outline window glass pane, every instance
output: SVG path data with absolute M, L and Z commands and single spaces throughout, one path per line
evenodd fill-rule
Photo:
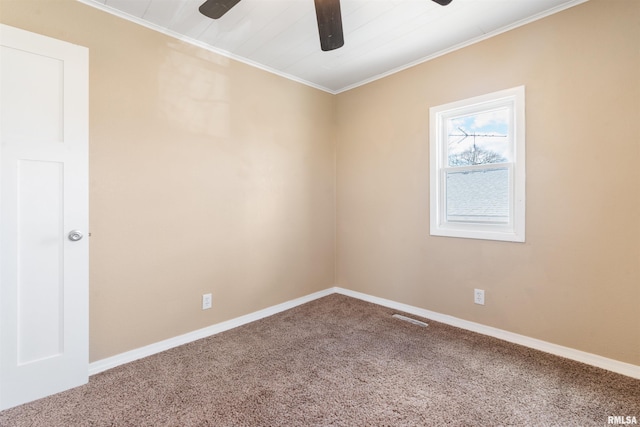
M 450 118 L 446 120 L 448 166 L 459 166 L 511 162 L 511 141 L 509 129 L 510 125 L 510 107 L 503 107 L 498 109 L 486 111 Z
M 446 171 L 446 221 L 451 222 L 473 222 L 505 224 L 509 222 L 510 205 L 509 194 L 509 168 L 493 168 L 489 169 L 458 171 Z

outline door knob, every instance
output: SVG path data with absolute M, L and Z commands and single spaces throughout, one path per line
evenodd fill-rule
M 82 239 L 83 238 L 83 234 L 80 231 L 76 230 L 72 230 L 68 235 L 69 240 L 74 241 L 78 241 Z

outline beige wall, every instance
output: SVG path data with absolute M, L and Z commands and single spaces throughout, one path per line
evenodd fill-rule
M 90 48 L 91 302 L 91 357 L 94 361 L 317 291 L 334 284 L 634 364 L 640 364 L 640 328 L 636 312 L 640 298 L 640 73 L 640 2 L 633 0 L 595 0 L 335 97 L 185 44 L 71 0 L 0 0 L 0 22 L 86 46 Z M 429 237 L 428 107 L 523 84 L 527 92 L 527 240 L 525 244 Z M 483 308 L 472 303 L 472 288 L 486 289 L 487 303 Z M 214 310 L 200 311 L 200 295 L 213 292 Z M 334 251 L 335 224 L 339 241 Z
M 71 0 L 0 0 L 0 19 L 3 23 L 89 47 L 90 53 L 90 344 L 92 361 L 130 350 L 318 291 L 334 285 L 335 158 L 333 111 L 333 96 L 194 47 Z M 213 292 L 213 310 L 200 310 L 201 294 Z
M 337 285 L 634 364 L 640 364 L 640 140 L 640 2 L 633 0 L 594 0 L 338 96 L 337 193 Z M 527 242 L 523 244 L 429 236 L 429 154 L 428 149 L 429 107 L 519 85 L 526 85 Z M 486 289 L 486 306 L 473 305 L 473 288 Z

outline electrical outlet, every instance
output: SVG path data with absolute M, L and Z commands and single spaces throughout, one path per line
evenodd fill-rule
M 485 303 L 485 297 L 484 290 L 480 289 L 474 289 L 474 302 L 475 304 L 484 305 Z
M 206 294 L 203 294 L 202 297 L 202 310 L 209 309 L 212 307 L 212 294 L 210 293 Z

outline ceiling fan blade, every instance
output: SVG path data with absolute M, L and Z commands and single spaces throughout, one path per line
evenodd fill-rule
M 445 6 L 449 4 L 453 0 L 432 0 L 442 6 Z
M 237 4 L 241 0 L 207 0 L 199 7 L 199 11 L 204 15 L 212 19 L 218 19 L 221 17 Z
M 315 4 L 321 48 L 324 51 L 330 51 L 342 47 L 344 43 L 340 5 L 340 0 L 314 0 Z

